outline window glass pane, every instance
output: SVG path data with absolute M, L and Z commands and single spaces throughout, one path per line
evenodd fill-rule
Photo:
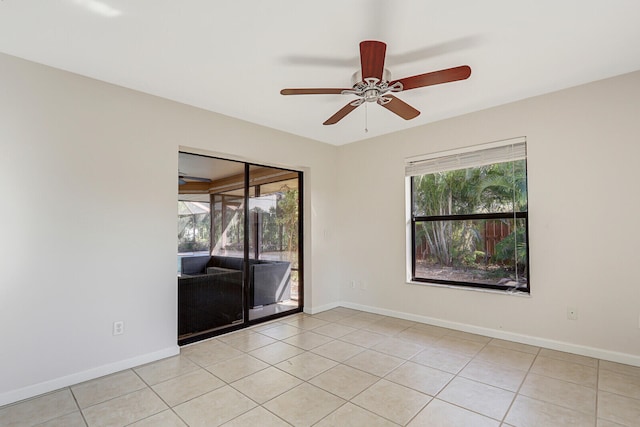
M 478 220 L 415 221 L 415 278 L 489 285 L 513 288 L 526 288 L 528 279 L 527 256 L 526 219 L 501 219 L 497 220 L 477 219 Z
M 299 193 L 298 189 L 299 177 L 298 173 L 284 170 L 259 166 L 250 166 L 249 181 L 254 191 L 250 196 L 248 201 L 250 230 L 249 267 L 250 280 L 249 289 L 249 319 L 253 320 L 279 312 L 283 312 L 295 309 L 299 306 L 298 282 L 299 216 Z
M 212 255 L 228 256 L 241 258 L 244 257 L 244 198 L 230 193 L 214 194 L 214 214 L 213 229 L 214 234 Z
M 178 253 L 186 253 L 208 251 L 210 243 L 210 204 L 205 202 L 178 201 Z
M 412 212 L 414 216 L 432 216 L 455 215 L 488 213 L 523 212 L 527 210 L 526 159 L 517 161 L 498 163 L 484 166 L 441 172 L 413 177 Z
M 249 202 L 249 209 L 252 215 L 251 223 L 253 228 L 252 234 L 258 237 L 259 251 L 255 251 L 255 236 L 250 236 L 250 257 L 259 259 L 277 261 L 289 261 L 294 269 L 298 269 L 298 207 L 299 203 L 298 178 L 259 185 L 259 192 L 253 192 L 261 196 L 251 195 Z

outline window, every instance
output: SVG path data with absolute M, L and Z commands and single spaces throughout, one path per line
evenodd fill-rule
M 410 249 L 410 281 L 524 292 L 529 292 L 528 267 L 528 231 L 526 155 L 526 143 L 524 137 L 467 149 L 408 159 L 406 165 L 407 184 L 410 195 L 410 228 L 408 234 Z

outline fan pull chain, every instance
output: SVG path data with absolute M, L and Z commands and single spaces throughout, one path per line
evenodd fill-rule
M 366 102 L 365 105 L 365 133 L 368 133 L 368 107 Z

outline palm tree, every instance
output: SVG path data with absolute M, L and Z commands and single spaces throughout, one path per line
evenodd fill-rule
M 492 164 L 484 166 L 441 172 L 413 177 L 413 216 L 448 216 L 452 215 L 526 211 L 527 207 L 526 178 L 526 161 L 518 161 Z M 442 221 L 421 221 L 416 224 L 416 246 L 426 245 L 431 256 L 442 266 L 452 266 L 458 264 L 475 264 L 477 244 L 483 239 L 483 232 L 477 220 L 446 220 Z M 512 239 L 518 242 L 522 241 L 522 236 L 514 234 Z M 526 258 L 526 247 L 524 254 L 518 252 L 518 258 Z M 508 255 L 508 250 L 501 247 L 501 254 Z
M 477 188 L 481 177 L 481 171 L 475 168 L 449 171 L 417 176 L 413 178 L 414 204 L 413 208 L 414 216 L 444 216 L 474 212 L 479 201 Z M 478 236 L 471 221 L 426 221 L 420 222 L 416 232 L 416 241 L 426 241 L 430 254 L 436 258 L 438 264 L 444 266 L 450 266 L 465 253 L 474 252 Z
M 525 160 L 493 164 L 485 167 L 485 175 L 477 190 L 481 193 L 481 198 L 484 202 L 484 209 L 488 212 L 515 212 L 527 210 L 527 187 L 526 164 Z
M 294 250 L 298 243 L 298 204 L 298 189 L 287 189 L 283 192 L 283 196 L 277 202 L 277 213 L 276 223 L 281 226 L 286 236 L 287 248 L 287 253 L 292 264 L 296 264 L 297 260 L 292 258 L 298 253 Z
M 526 164 L 525 160 L 494 164 L 488 168 L 487 177 L 480 186 L 480 190 L 487 202 L 486 208 L 494 211 L 527 212 L 527 187 Z M 496 244 L 494 257 L 497 262 L 516 262 L 516 268 L 522 271 L 526 269 L 527 256 L 526 233 L 524 224 L 518 226 L 518 220 L 504 220 L 505 221 L 514 221 L 511 233 Z

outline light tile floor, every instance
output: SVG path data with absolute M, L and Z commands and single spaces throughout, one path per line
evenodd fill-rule
M 100 378 L 0 408 L 0 426 L 89 426 L 184 427 L 213 426 L 239 427 L 299 426 L 338 427 L 359 426 L 534 427 L 557 426 L 601 427 L 640 426 L 640 368 L 343 308 L 336 308 L 313 316 L 299 314 L 181 348 L 181 355 Z

